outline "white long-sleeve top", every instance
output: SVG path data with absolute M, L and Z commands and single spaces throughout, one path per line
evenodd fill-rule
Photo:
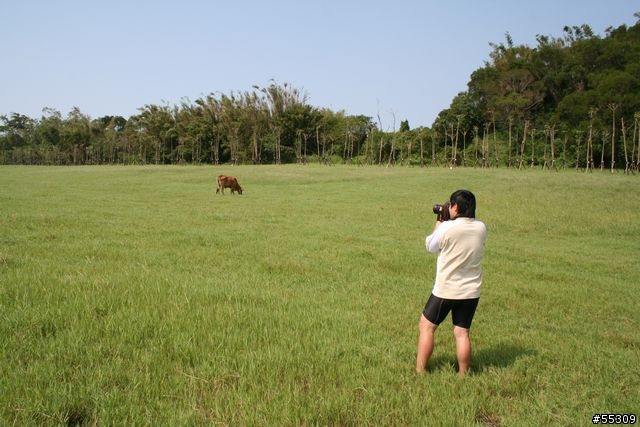
M 426 237 L 425 244 L 428 251 L 438 254 L 437 263 L 437 268 L 434 287 L 432 293 L 438 297 L 448 299 L 468 299 L 480 297 L 480 288 L 482 284 L 482 261 L 487 230 L 484 223 L 473 218 L 459 217 L 453 220 L 444 222 L 430 235 Z

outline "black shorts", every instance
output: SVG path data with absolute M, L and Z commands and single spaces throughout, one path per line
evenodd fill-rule
M 423 314 L 425 318 L 434 324 L 439 325 L 446 317 L 451 310 L 452 316 L 452 321 L 453 325 L 467 329 L 471 328 L 470 327 L 480 298 L 458 300 L 446 299 L 440 298 L 431 294 L 423 310 Z

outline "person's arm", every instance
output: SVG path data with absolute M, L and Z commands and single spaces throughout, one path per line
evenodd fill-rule
M 442 221 L 437 221 L 431 234 L 427 236 L 425 240 L 425 245 L 428 252 L 434 253 L 438 253 L 440 249 L 441 232 L 437 232 L 442 224 Z

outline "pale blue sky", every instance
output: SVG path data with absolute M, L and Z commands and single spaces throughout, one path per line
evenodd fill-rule
M 191 101 L 210 93 L 251 91 L 253 85 L 268 86 L 272 78 L 280 84 L 289 83 L 307 94 L 310 105 L 370 116 L 376 121 L 379 114 L 385 131 L 407 119 L 411 127 L 429 126 L 457 93 L 466 90 L 470 75 L 488 59 L 490 42 L 504 42 L 507 31 L 516 43 L 534 47 L 537 33 L 561 38 L 563 26 L 589 24 L 596 34 L 605 35 L 606 27 L 635 24 L 640 3 L 629 0 L 541 0 L 531 1 L 483 0 L 309 1 L 280 0 L 176 1 L 154 0 L 101 0 L 0 0 L 0 39 L 3 43 L 0 71 L 0 115 L 15 112 L 40 119 L 44 107 L 56 108 L 65 118 L 74 105 L 92 118 L 108 115 L 131 116 L 146 104 L 178 104 L 184 99 Z

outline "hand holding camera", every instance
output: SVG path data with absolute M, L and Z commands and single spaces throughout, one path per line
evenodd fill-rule
M 447 202 L 443 204 L 435 204 L 433 207 L 433 213 L 437 215 L 437 221 L 439 222 L 451 220 L 449 209 L 450 204 L 451 203 Z

